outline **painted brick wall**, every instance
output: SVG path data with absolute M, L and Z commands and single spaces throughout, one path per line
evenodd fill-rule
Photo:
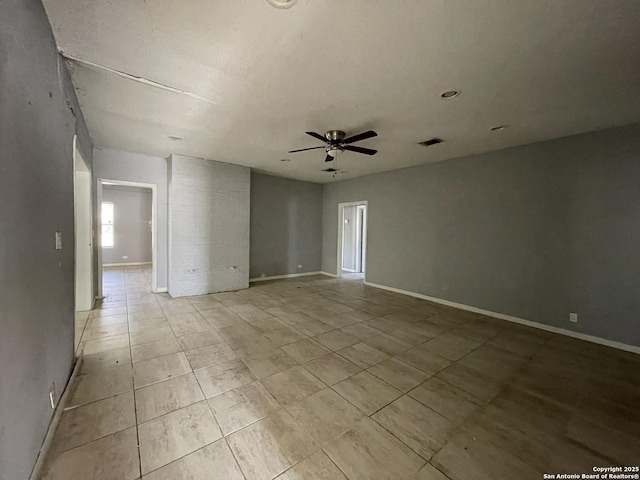
M 248 287 L 249 271 L 250 210 L 250 168 L 178 155 L 172 155 L 169 160 L 169 294 L 176 297 L 242 289 Z

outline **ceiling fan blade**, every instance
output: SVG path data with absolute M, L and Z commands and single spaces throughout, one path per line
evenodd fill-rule
M 319 146 L 317 147 L 313 147 L 301 149 L 289 151 L 288 153 L 293 153 L 305 151 L 309 150 L 320 149 L 324 149 L 327 147 L 323 146 Z
M 318 139 L 326 143 L 329 141 L 323 135 L 313 132 L 305 132 L 306 134 Z
M 370 149 L 356 146 L 352 146 L 348 145 L 344 147 L 345 149 L 346 150 L 364 154 L 369 155 L 375 155 L 377 152 L 377 150 Z
M 327 155 L 325 159 L 325 162 L 330 162 L 334 160 L 335 158 L 330 155 Z
M 370 131 L 364 132 L 360 134 L 344 139 L 341 143 L 346 144 L 348 144 L 377 136 L 377 132 L 371 130 Z

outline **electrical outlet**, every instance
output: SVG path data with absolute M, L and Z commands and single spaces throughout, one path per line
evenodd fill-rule
M 569 316 L 569 321 L 573 323 L 577 323 L 578 321 L 578 314 L 576 313 L 570 313 Z
M 57 250 L 61 250 L 62 248 L 62 232 L 58 231 L 56 231 L 55 234 L 55 249 Z
M 55 383 L 52 383 L 50 387 L 49 393 L 49 397 L 50 403 L 52 409 L 55 409 Z
M 128 256 L 124 255 L 126 256 L 122 256 L 123 259 L 128 259 Z
M 298 267 L 296 268 L 300 269 L 304 266 L 301 264 L 300 264 L 296 266 Z

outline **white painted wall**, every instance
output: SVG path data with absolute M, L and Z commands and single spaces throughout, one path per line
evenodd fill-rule
M 75 248 L 75 311 L 89 311 L 93 305 L 94 296 L 93 287 L 93 270 L 92 191 L 92 174 L 80 152 L 76 147 L 74 138 L 74 210 Z
M 178 155 L 172 155 L 169 160 L 169 294 L 176 297 L 242 289 L 248 287 L 249 272 L 250 202 L 250 168 Z

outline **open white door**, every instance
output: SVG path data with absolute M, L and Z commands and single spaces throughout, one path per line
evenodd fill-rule
M 76 146 L 74 137 L 74 203 L 75 213 L 74 217 L 75 225 L 75 307 L 76 311 L 86 311 L 92 309 L 94 300 L 93 283 L 92 213 L 92 174 Z

